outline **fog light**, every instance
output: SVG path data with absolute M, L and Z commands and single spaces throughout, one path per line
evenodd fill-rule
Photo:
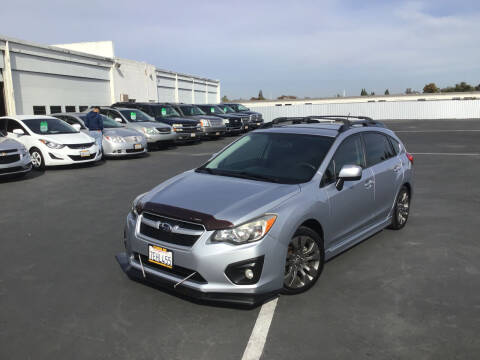
M 246 271 L 245 269 L 245 277 L 250 280 L 253 279 L 254 275 L 253 271 L 251 269 L 247 269 Z
M 244 261 L 238 262 L 228 265 L 225 271 L 226 276 L 235 284 L 240 285 L 250 285 L 254 284 L 258 282 L 261 276 L 264 260 L 264 255 L 256 258 L 250 259 Z

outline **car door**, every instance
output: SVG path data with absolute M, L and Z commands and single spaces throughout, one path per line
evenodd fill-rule
M 362 134 L 365 145 L 366 162 L 367 168 L 373 172 L 375 184 L 375 221 L 380 221 L 386 219 L 390 213 L 395 199 L 397 190 L 403 181 L 402 160 L 398 157 L 386 135 L 378 132 L 366 132 Z
M 19 122 L 13 119 L 7 119 L 7 124 L 6 129 L 7 133 L 7 137 L 18 141 L 24 145 L 27 149 L 28 151 L 34 144 L 34 140 L 30 134 L 24 126 Z M 16 129 L 20 129 L 24 131 L 25 135 L 18 135 L 13 133 L 14 132 L 12 131 Z
M 328 243 L 327 247 L 343 242 L 346 238 L 360 231 L 372 222 L 372 212 L 374 209 L 374 185 L 373 174 L 370 169 L 365 169 L 365 161 L 363 143 L 360 135 L 356 134 L 347 138 L 340 144 L 331 160 L 322 180 L 322 187 L 325 192 L 329 202 L 330 214 L 329 225 L 325 230 Z M 361 179 L 356 181 L 346 181 L 342 189 L 338 190 L 335 184 L 340 171 L 344 165 L 357 165 L 364 168 Z

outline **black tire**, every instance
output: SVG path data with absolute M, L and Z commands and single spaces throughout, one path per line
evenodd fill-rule
M 402 229 L 406 224 L 408 220 L 410 208 L 410 193 L 407 187 L 403 186 L 400 190 L 396 198 L 394 207 L 393 212 L 391 226 L 390 224 L 389 229 L 398 230 Z
M 305 226 L 300 226 L 297 230 L 292 238 L 288 248 L 285 265 L 284 282 L 282 293 L 288 295 L 298 294 L 308 290 L 316 283 L 323 269 L 324 263 L 324 249 L 323 240 L 319 234 L 310 228 Z M 307 261 L 308 258 L 313 260 Z M 303 281 L 299 280 L 303 277 Z
M 40 150 L 36 148 L 32 148 L 30 151 L 30 155 L 32 159 L 32 164 L 34 169 L 36 170 L 43 171 L 45 168 L 45 163 L 44 158 Z

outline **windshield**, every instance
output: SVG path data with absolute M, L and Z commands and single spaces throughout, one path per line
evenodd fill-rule
M 239 111 L 250 111 L 250 109 L 240 104 L 236 104 L 236 110 Z
M 47 135 L 63 134 L 78 133 L 77 130 L 67 123 L 59 119 L 55 118 L 39 118 L 37 119 L 31 119 L 23 120 L 23 122 L 30 130 L 36 134 Z
M 225 114 L 225 113 L 220 107 L 215 105 L 210 105 L 212 106 L 201 106 L 200 108 L 208 114 Z
M 195 106 L 191 106 L 189 105 L 183 106 L 183 104 L 180 108 L 182 112 L 185 116 L 206 115 L 204 111 L 202 111 L 199 107 Z
M 259 132 L 249 134 L 239 139 L 206 164 L 196 170 L 198 172 L 203 172 L 216 175 L 237 177 L 288 184 L 296 184 L 310 181 L 318 169 L 334 140 L 333 138 L 312 135 Z
M 173 107 L 169 106 L 153 106 L 153 108 L 155 112 L 155 116 L 160 117 L 180 117 L 180 115 Z
M 128 109 L 130 110 L 122 110 L 120 111 L 123 116 L 130 122 L 154 122 L 154 119 L 144 112 L 140 110 L 132 109 Z
M 234 113 L 237 112 L 230 107 L 225 105 L 224 105 L 221 106 L 221 107 L 224 112 L 227 113 Z

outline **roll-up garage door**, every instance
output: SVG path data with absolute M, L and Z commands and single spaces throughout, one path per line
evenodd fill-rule
M 159 87 L 157 88 L 158 94 L 158 101 L 161 102 L 175 102 L 175 90 L 174 88 L 166 87 Z
M 106 80 L 82 78 L 41 73 L 32 73 L 20 71 L 12 71 L 13 82 L 16 108 L 18 114 L 33 114 L 33 106 L 45 106 L 48 114 L 51 106 L 61 106 L 62 112 L 66 106 L 110 105 L 111 102 L 109 81 Z
M 192 101 L 192 92 L 191 90 L 179 89 L 179 102 L 184 103 L 190 104 Z

